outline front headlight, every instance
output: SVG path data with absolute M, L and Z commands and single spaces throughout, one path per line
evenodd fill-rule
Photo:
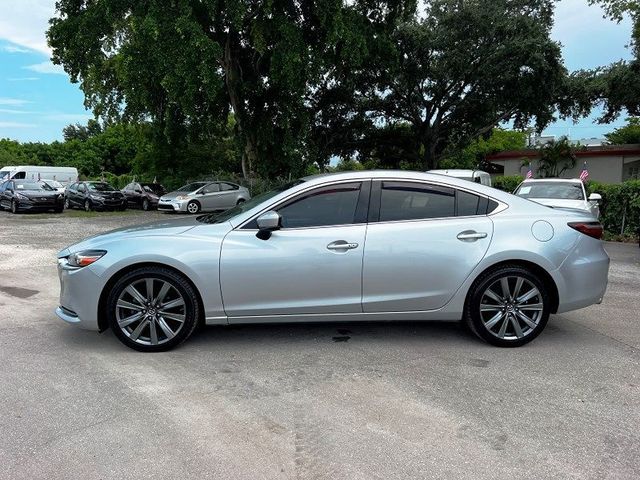
M 104 256 L 107 252 L 103 250 L 87 250 L 85 251 L 77 252 L 70 255 L 67 259 L 69 265 L 73 267 L 84 267 L 90 265 Z
M 175 199 L 179 201 L 184 200 L 188 200 L 189 198 L 189 196 L 186 196 L 180 195 L 175 198 Z
M 102 200 L 102 197 L 98 196 L 99 195 L 90 194 L 89 197 L 94 200 Z

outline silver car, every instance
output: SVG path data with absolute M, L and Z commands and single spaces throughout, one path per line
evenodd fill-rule
M 477 336 L 496 346 L 520 346 L 534 339 L 544 328 L 551 314 L 583 308 L 601 301 L 607 285 L 609 259 L 601 241 L 602 227 L 591 215 L 574 210 L 553 209 L 489 187 L 441 175 L 400 171 L 362 171 L 307 178 L 255 198 L 225 212 L 121 229 L 82 241 L 57 254 L 61 291 L 57 316 L 83 328 L 101 331 L 110 328 L 125 345 L 141 351 L 168 350 L 190 337 L 197 324 L 218 325 L 254 323 L 322 321 L 463 320 Z
M 514 194 L 519 196 L 551 207 L 570 208 L 574 208 L 587 211 L 592 214 L 595 218 L 599 218 L 599 202 L 603 198 L 597 193 L 593 193 L 587 197 L 584 183 L 579 179 L 562 179 L 553 178 L 549 179 L 526 179 L 515 189 Z
M 222 181 L 210 182 L 206 181 L 194 182 L 186 185 L 177 190 L 164 195 L 159 199 L 158 206 L 159 211 L 186 212 L 194 214 L 207 211 L 225 210 L 249 200 L 251 197 L 249 191 L 244 187 L 230 182 Z

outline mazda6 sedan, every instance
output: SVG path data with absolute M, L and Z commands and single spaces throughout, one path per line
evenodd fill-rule
M 254 198 L 220 214 L 209 214 L 117 230 L 82 241 L 58 253 L 61 294 L 57 315 L 67 322 L 99 332 L 110 328 L 125 345 L 140 351 L 168 350 L 189 338 L 199 323 L 214 325 L 278 322 L 437 320 L 463 320 L 478 337 L 503 348 L 523 345 L 540 335 L 552 313 L 560 313 L 600 303 L 606 289 L 609 261 L 601 241 L 602 227 L 590 214 L 573 209 L 551 208 L 489 187 L 442 175 L 400 171 L 363 171 L 309 177 Z

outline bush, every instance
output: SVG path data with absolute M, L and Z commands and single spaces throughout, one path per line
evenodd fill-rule
M 514 175 L 510 176 L 499 176 L 494 178 L 491 185 L 495 188 L 511 193 L 516 189 L 519 184 L 523 181 L 524 177 L 520 175 Z
M 602 197 L 600 204 L 600 209 L 601 213 L 600 220 L 607 232 L 612 235 L 636 235 L 640 226 L 640 180 L 629 180 L 620 184 L 607 184 L 591 181 L 587 183 L 587 193 L 599 193 Z

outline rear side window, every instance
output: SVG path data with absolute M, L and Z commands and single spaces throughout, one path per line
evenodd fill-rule
M 387 181 L 382 181 L 381 188 L 379 221 L 390 221 L 424 219 L 446 217 L 451 217 L 455 215 L 455 189 L 418 183 Z
M 361 183 L 348 183 L 319 188 L 303 194 L 284 206 L 277 209 L 282 218 L 282 228 L 298 228 L 350 224 L 354 223 L 357 209 Z
M 223 182 L 222 182 L 220 184 L 220 190 L 223 191 L 228 191 L 237 190 L 240 188 L 236 185 Z

